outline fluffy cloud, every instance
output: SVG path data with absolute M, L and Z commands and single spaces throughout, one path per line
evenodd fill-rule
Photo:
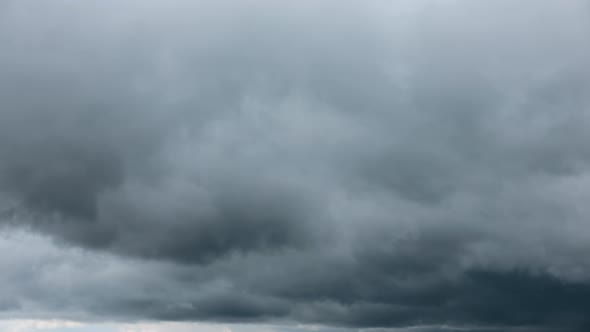
M 27 240 L 26 247 L 11 239 L 0 259 L 3 267 L 0 309 L 9 315 L 54 316 L 79 319 L 249 321 L 316 323 L 334 326 L 380 327 L 438 325 L 584 328 L 590 303 L 590 267 L 585 256 L 590 248 L 587 205 L 590 125 L 590 27 L 587 3 L 576 0 L 564 4 L 551 1 L 400 1 L 396 2 L 324 1 L 319 2 L 221 1 L 136 1 L 87 3 L 6 1 L 0 15 L 0 195 L 5 232 L 30 232 L 48 238 L 70 254 L 48 248 L 47 240 Z

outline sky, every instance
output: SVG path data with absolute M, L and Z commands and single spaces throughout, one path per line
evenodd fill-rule
M 590 327 L 590 145 L 590 3 L 585 0 L 98 0 L 4 0 L 0 2 L 0 332 L 410 332 L 588 331 Z

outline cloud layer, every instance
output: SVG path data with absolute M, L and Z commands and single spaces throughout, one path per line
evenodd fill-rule
M 424 1 L 371 2 L 349 1 L 140 1 L 62 2 L 5 1 L 0 11 L 0 200 L 4 238 L 2 260 L 0 309 L 8 316 L 53 316 L 70 319 L 249 321 L 281 321 L 339 326 L 380 327 L 432 325 L 581 328 L 590 326 L 585 314 L 590 308 L 590 228 L 588 224 L 590 103 L 590 10 L 585 1 Z M 24 234 L 22 243 L 9 234 Z

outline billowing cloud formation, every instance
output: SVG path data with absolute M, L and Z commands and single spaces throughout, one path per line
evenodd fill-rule
M 436 326 L 588 328 L 590 303 L 590 230 L 586 200 L 589 186 L 590 80 L 589 9 L 585 1 L 408 1 L 386 2 L 336 1 L 129 1 L 117 2 L 5 1 L 0 14 L 0 185 L 2 221 L 7 232 L 24 230 L 49 237 L 58 245 L 105 257 L 99 265 L 60 252 L 53 259 L 19 249 L 15 259 L 2 254 L 5 280 L 0 309 L 11 315 L 50 315 L 78 318 L 244 321 L 284 321 L 358 327 Z M 55 272 L 61 265 L 91 264 L 87 267 Z M 26 269 L 28 259 L 38 260 L 42 270 Z M 32 252 L 46 245 L 32 239 Z M 54 277 L 55 285 L 43 286 Z

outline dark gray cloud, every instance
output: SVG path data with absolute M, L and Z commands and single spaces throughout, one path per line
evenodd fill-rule
M 382 328 L 417 326 L 481 328 L 584 329 L 589 325 L 590 283 L 588 210 L 590 107 L 590 20 L 585 1 L 512 1 L 284 2 L 261 1 L 136 1 L 90 3 L 9 1 L 2 5 L 0 25 L 0 219 L 6 234 L 25 231 L 23 244 L 7 235 L 5 252 L 17 252 L 16 258 L 0 254 L 2 265 L 0 310 L 8 315 L 29 316 L 55 315 L 74 319 L 264 321 Z

